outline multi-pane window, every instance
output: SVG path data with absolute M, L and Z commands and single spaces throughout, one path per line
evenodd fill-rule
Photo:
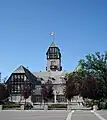
M 49 54 L 48 58 L 50 59 L 54 59 L 54 54 Z
M 14 79 L 12 75 L 11 80 L 12 82 Z
M 48 55 L 48 59 L 59 59 L 59 56 L 61 55 L 54 53 L 56 54 L 50 54 Z
M 67 98 L 66 100 L 65 96 L 61 95 L 57 95 L 57 101 L 60 102 L 67 102 Z
M 60 52 L 58 48 L 56 47 L 50 47 L 47 53 L 47 58 L 50 59 L 59 59 L 60 57 Z
M 21 79 L 23 79 L 24 75 L 21 75 Z
M 20 79 L 20 75 L 18 75 L 18 79 Z
M 20 89 L 20 85 L 17 86 L 19 92 Z
M 17 79 L 17 75 L 14 75 L 14 78 Z
M 50 48 L 50 53 L 54 53 L 54 48 Z
M 25 77 L 27 76 L 24 76 L 24 80 L 25 82 L 27 78 Z
M 38 95 L 37 96 L 33 95 L 32 96 L 32 100 L 34 103 L 38 102 L 42 102 L 42 97 Z
M 50 47 L 49 49 L 49 53 L 59 53 L 60 52 L 58 48 L 56 47 Z
M 12 74 L 11 78 L 12 92 L 13 93 L 19 94 L 18 93 L 20 94 L 21 90 L 21 86 L 25 84 L 25 81 L 28 85 L 29 83 L 30 82 L 25 80 L 27 80 L 27 76 L 26 78 L 25 74 Z

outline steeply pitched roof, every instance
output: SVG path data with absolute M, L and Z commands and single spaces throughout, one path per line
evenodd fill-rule
M 12 73 L 26 73 L 26 68 L 25 67 L 21 65 L 22 66 L 20 66 Z
M 37 77 L 32 74 L 28 69 L 21 65 L 22 66 L 20 66 L 13 72 L 12 73 L 8 79 L 7 82 L 8 82 L 10 78 L 11 80 L 11 75 L 14 74 L 20 73 L 24 73 L 27 77 L 29 81 L 35 84 L 40 84 L 40 81 L 37 80 Z

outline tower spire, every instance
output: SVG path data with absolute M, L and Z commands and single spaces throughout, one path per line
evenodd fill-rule
M 54 43 L 55 37 L 55 32 L 50 32 L 50 34 L 52 38 L 52 43 Z
M 55 37 L 54 38 L 55 33 L 54 32 L 50 32 L 50 34 L 52 38 L 52 42 L 49 48 L 48 49 L 47 53 L 46 51 L 47 59 L 47 63 L 46 70 L 49 71 L 61 71 L 62 70 L 61 61 L 61 53 L 59 48 L 55 45 L 54 41 Z

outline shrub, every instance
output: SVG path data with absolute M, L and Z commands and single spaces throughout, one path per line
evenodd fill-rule
M 100 102 L 99 108 L 102 109 L 107 109 L 107 102 Z
M 85 105 L 88 107 L 92 107 L 94 105 L 98 105 L 98 100 L 87 100 L 86 102 L 85 100 Z
M 6 103 L 4 104 L 3 105 L 3 109 L 16 108 L 20 108 L 21 105 L 17 103 Z

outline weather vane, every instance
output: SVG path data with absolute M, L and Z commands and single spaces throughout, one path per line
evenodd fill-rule
M 55 32 L 50 32 L 50 35 L 52 36 L 53 42 L 55 38 Z

